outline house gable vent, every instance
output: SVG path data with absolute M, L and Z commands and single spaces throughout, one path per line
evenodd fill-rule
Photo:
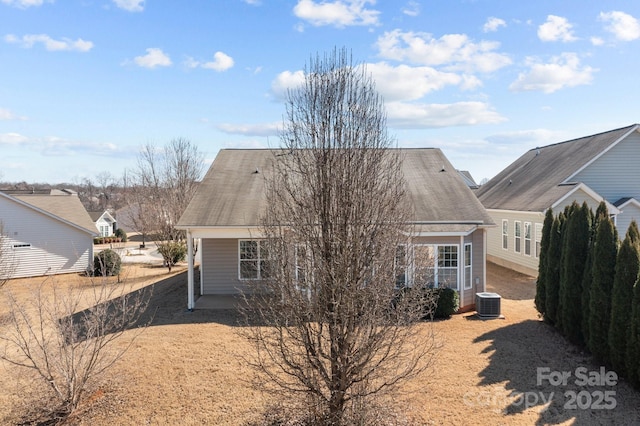
M 481 292 L 476 294 L 476 307 L 477 315 L 481 318 L 501 318 L 501 296 L 496 293 Z

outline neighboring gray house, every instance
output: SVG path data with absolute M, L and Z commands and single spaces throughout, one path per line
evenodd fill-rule
M 188 309 L 199 306 L 194 299 L 193 254 L 193 239 L 201 239 L 200 295 L 226 295 L 238 293 L 252 277 L 242 276 L 240 249 L 243 245 L 252 244 L 258 247 L 260 238 L 259 220 L 267 201 L 264 191 L 264 175 L 272 168 L 275 150 L 237 150 L 228 149 L 220 151 L 179 222 L 177 227 L 187 231 L 189 268 L 188 283 L 189 290 Z M 485 258 L 486 229 L 495 224 L 459 174 L 439 149 L 402 149 L 404 175 L 410 200 L 414 205 L 416 232 L 412 239 L 412 246 L 434 254 L 437 286 L 439 276 L 447 277 L 449 286 L 459 290 L 461 307 L 473 307 L 475 292 L 484 292 L 486 283 Z M 407 284 L 411 284 L 409 271 Z
M 102 211 L 88 212 L 88 213 L 92 220 L 95 224 L 96 229 L 98 230 L 99 236 L 106 237 L 113 236 L 117 228 L 117 223 L 115 217 L 106 210 Z
M 581 205 L 585 200 L 594 211 L 602 200 L 606 202 L 610 213 L 614 218 L 620 237 L 624 235 L 632 219 L 640 222 L 640 125 L 636 124 L 627 127 L 530 150 L 475 192 L 498 227 L 488 231 L 488 260 L 536 277 L 544 216 L 549 207 L 558 213 L 575 200 Z
M 93 261 L 93 237 L 97 234 L 94 224 L 75 192 L 63 190 L 49 190 L 45 191 L 0 191 L 0 222 L 3 230 L 2 249 L 3 263 L 9 266 L 11 278 L 37 276 L 86 271 Z

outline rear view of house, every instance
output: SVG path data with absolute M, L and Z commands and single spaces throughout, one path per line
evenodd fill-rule
M 260 267 L 243 267 L 243 264 L 261 265 L 260 219 L 268 202 L 265 192 L 265 176 L 273 167 L 276 152 L 272 150 L 228 150 L 220 151 L 178 224 L 178 228 L 186 230 L 189 252 L 193 253 L 193 239 L 200 239 L 199 249 L 202 259 L 200 270 L 200 295 L 222 295 L 235 294 L 246 289 L 248 280 L 259 278 Z M 459 291 L 461 307 L 473 306 L 475 293 L 485 291 L 485 241 L 486 229 L 495 225 L 463 179 L 439 149 L 402 149 L 402 171 L 407 184 L 408 202 L 413 206 L 415 234 L 411 236 L 411 247 L 398 247 L 398 264 L 408 263 L 406 257 L 416 253 L 426 254 L 434 259 L 433 266 L 434 286 L 447 286 Z M 198 306 L 193 299 L 193 260 L 189 254 L 189 310 Z M 400 285 L 412 285 L 412 270 L 399 275 Z
M 37 276 L 86 271 L 93 259 L 93 236 L 97 234 L 94 223 L 75 193 L 71 191 L 49 190 L 45 191 L 0 191 L 0 222 L 2 226 L 2 272 L 12 278 Z
M 530 275 L 537 275 L 538 261 L 544 216 L 549 207 L 558 212 L 575 201 L 581 204 L 585 201 L 594 211 L 602 200 L 606 202 L 610 214 L 614 217 L 619 235 L 624 235 L 632 219 L 640 222 L 640 125 L 636 124 L 630 126 L 530 150 L 475 192 L 498 227 L 490 230 L 488 234 L 488 260 Z

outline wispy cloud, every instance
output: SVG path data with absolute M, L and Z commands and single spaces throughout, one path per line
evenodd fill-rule
M 169 56 L 163 52 L 160 48 L 146 48 L 147 55 L 138 56 L 134 58 L 134 63 L 138 66 L 151 69 L 159 67 L 167 67 L 172 65 L 172 62 Z
M 510 90 L 518 92 L 525 91 L 541 91 L 548 94 L 568 87 L 572 87 L 590 84 L 593 79 L 593 74 L 599 70 L 590 67 L 581 65 L 580 60 L 575 53 L 563 53 L 562 55 L 553 57 L 549 63 L 542 63 L 536 58 L 527 58 L 527 64 L 530 68 L 528 72 L 520 73 L 516 81 L 509 86 Z
M 54 136 L 50 136 L 41 138 L 32 138 L 16 133 L 0 134 L 0 145 L 16 146 L 23 147 L 47 156 L 62 156 L 89 155 L 101 157 L 115 157 L 134 156 L 136 151 L 110 143 L 71 140 Z
M 9 34 L 4 37 L 6 43 L 19 45 L 24 48 L 31 48 L 40 43 L 49 51 L 69 51 L 88 52 L 94 47 L 93 43 L 82 39 L 72 40 L 68 38 L 63 38 L 59 40 L 56 40 L 45 34 L 30 34 L 19 37 L 13 34 Z
M 494 17 L 489 17 L 488 19 L 483 26 L 483 32 L 487 33 L 491 32 L 495 32 L 501 27 L 506 27 L 506 22 L 502 19 Z
M 601 12 L 598 19 L 608 24 L 604 28 L 611 33 L 619 40 L 624 41 L 632 41 L 640 38 L 640 22 L 633 16 L 620 11 L 613 11 L 609 12 Z
M 430 66 L 443 66 L 447 71 L 462 70 L 469 72 L 492 72 L 513 63 L 508 55 L 496 51 L 500 46 L 499 42 L 489 41 L 474 42 L 464 34 L 449 34 L 436 39 L 429 33 L 403 32 L 398 29 L 385 33 L 377 39 L 376 45 L 382 58 L 400 61 L 407 61 L 418 64 Z
M 341 0 L 316 2 L 312 0 L 299 0 L 293 10 L 295 16 L 306 21 L 315 26 L 334 26 L 340 28 L 351 26 L 366 26 L 377 25 L 379 22 L 380 11 L 373 9 L 368 9 L 366 5 L 374 5 L 376 0 Z
M 0 145 L 18 145 L 26 143 L 29 139 L 27 137 L 17 133 L 5 133 L 0 135 Z
M 54 0 L 0 0 L 0 4 L 1 3 L 11 6 L 26 9 L 24 8 L 41 6 L 44 2 L 51 2 Z
M 211 69 L 220 72 L 226 71 L 234 66 L 234 62 L 233 58 L 226 54 L 219 51 L 214 54 L 214 60 L 207 62 L 201 62 L 194 59 L 189 56 L 185 62 L 185 65 L 189 68 L 198 68 Z
M 566 18 L 554 15 L 548 15 L 546 22 L 538 27 L 538 31 L 537 33 L 540 40 L 548 42 L 555 41 L 570 42 L 578 40 L 573 33 L 573 26 Z
M 113 2 L 118 8 L 126 10 L 132 12 L 140 12 L 144 10 L 145 0 L 113 0 Z
M 420 5 L 417 1 L 413 0 L 411 0 L 402 8 L 402 12 L 406 15 L 413 17 L 418 16 L 420 13 Z
M 279 130 L 282 126 L 282 123 L 274 123 L 250 124 L 238 124 L 222 123 L 216 126 L 217 129 L 228 134 L 234 134 L 248 136 L 274 136 L 279 134 Z
M 27 117 L 22 116 L 18 116 L 8 109 L 0 108 L 0 121 L 4 121 L 23 120 L 21 121 L 27 120 Z
M 481 102 L 461 102 L 450 104 L 431 104 L 392 102 L 386 104 L 389 127 L 410 129 L 429 128 L 435 128 L 484 124 L 493 124 L 506 121 L 506 118 L 502 116 L 491 108 L 489 104 Z

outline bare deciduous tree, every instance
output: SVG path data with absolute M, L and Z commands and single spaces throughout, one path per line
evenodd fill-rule
M 133 292 L 126 286 L 108 283 L 106 279 L 98 279 L 90 287 L 70 286 L 65 290 L 60 290 L 54 278 L 48 278 L 34 288 L 29 298 L 19 297 L 5 288 L 6 303 L 9 307 L 9 314 L 0 333 L 0 359 L 15 366 L 31 370 L 45 387 L 55 402 L 50 412 L 42 416 L 49 420 L 60 420 L 72 413 L 81 401 L 87 390 L 104 378 L 104 372 L 120 359 L 146 324 L 139 324 L 140 317 L 147 309 L 151 291 L 144 289 Z M 125 337 L 123 333 L 133 328 L 137 328 Z M 42 395 L 42 403 L 46 405 L 47 396 Z
M 397 291 L 396 282 L 408 266 L 405 255 L 397 249 L 410 242 L 412 210 L 406 197 L 399 150 L 392 149 L 393 142 L 387 133 L 383 103 L 364 67 L 354 67 L 347 52 L 343 50 L 312 61 L 305 74 L 304 86 L 289 91 L 281 149 L 274 157 L 273 172 L 266 176 L 268 204 L 262 228 L 264 240 L 241 242 L 241 257 L 262 259 L 259 263 L 244 262 L 243 267 L 256 269 L 257 280 L 251 296 L 247 297 L 249 318 L 262 326 L 249 328 L 257 349 L 255 364 L 269 379 L 266 383 L 313 400 L 313 418 L 323 424 L 338 425 L 356 421 L 366 423 L 366 406 L 372 397 L 394 389 L 402 382 L 419 374 L 428 367 L 437 346 L 429 327 L 417 323 L 434 304 L 426 292 Z M 357 412 L 359 419 L 350 416 Z
M 139 155 L 136 168 L 127 174 L 127 195 L 131 222 L 139 233 L 150 236 L 155 240 L 167 266 L 170 270 L 178 257 L 186 252 L 184 231 L 176 229 L 175 226 L 195 192 L 203 173 L 204 164 L 203 156 L 196 146 L 186 139 L 178 138 L 171 141 L 160 151 L 150 144 L 145 145 Z

